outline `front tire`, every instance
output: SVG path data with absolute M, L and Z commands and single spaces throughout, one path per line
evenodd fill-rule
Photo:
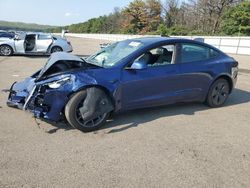
M 11 56 L 13 53 L 13 49 L 8 45 L 1 45 L 0 48 L 0 55 L 3 56 Z
M 87 93 L 85 90 L 81 91 L 80 91 L 75 94 L 71 98 L 68 102 L 65 108 L 65 116 L 68 122 L 72 127 L 80 130 L 84 132 L 88 132 L 96 130 L 100 128 L 106 121 L 109 115 L 109 113 L 105 113 L 101 115 L 96 118 L 89 120 L 86 122 L 82 119 L 81 114 L 79 109 L 84 106 L 83 105 L 84 101 L 87 95 Z
M 208 106 L 213 107 L 219 107 L 223 105 L 226 101 L 229 95 L 230 89 L 230 88 L 229 84 L 227 80 L 221 78 L 221 79 L 216 80 L 212 85 L 209 90 L 206 102 L 207 102 Z

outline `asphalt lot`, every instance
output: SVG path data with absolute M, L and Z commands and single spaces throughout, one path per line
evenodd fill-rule
M 30 113 L 7 107 L 5 103 L 8 94 L 1 92 L 0 96 L 0 187 L 193 187 L 250 187 L 250 87 L 250 56 L 234 56 L 243 68 L 239 75 L 237 86 L 224 107 L 215 109 L 211 109 L 203 105 L 195 103 L 132 111 L 114 116 L 102 129 L 95 132 L 85 133 L 75 130 L 64 124 L 49 124 L 43 121 L 34 119 Z M 46 61 L 47 57 L 35 56 L 15 56 L 11 57 L 0 57 L 0 89 L 9 88 L 12 82 L 21 80 L 40 68 Z M 71 38 L 75 54 L 82 55 L 87 55 L 100 48 L 98 44 L 105 41 Z

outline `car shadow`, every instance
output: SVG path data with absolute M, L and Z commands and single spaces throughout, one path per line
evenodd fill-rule
M 24 54 L 26 55 L 20 54 L 14 54 L 13 56 L 17 57 L 21 57 L 34 58 L 47 58 L 51 55 L 41 54 Z
M 193 115 L 197 112 L 211 109 L 211 108 L 201 103 L 178 103 L 178 104 L 149 108 L 143 109 L 133 110 L 126 112 L 112 115 L 108 120 L 104 126 L 98 130 L 108 130 L 107 134 L 115 133 L 127 130 L 128 129 L 140 126 L 144 123 L 150 122 L 163 117 L 177 116 L 182 114 L 187 115 Z M 234 89 L 233 93 L 229 97 L 224 107 L 237 105 L 245 103 L 250 102 L 250 92 L 239 89 Z M 46 131 L 50 134 L 56 133 L 60 129 L 69 130 L 73 129 L 64 121 L 59 123 L 45 121 L 49 123 L 56 128 Z M 99 133 L 96 130 L 95 134 Z

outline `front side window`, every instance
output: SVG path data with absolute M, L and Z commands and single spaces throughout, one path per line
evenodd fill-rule
M 164 45 L 150 50 L 143 54 L 135 60 L 137 61 L 141 61 L 149 67 L 154 67 L 167 65 L 175 63 L 174 62 L 174 54 L 175 46 L 173 45 Z
M 187 63 L 192 62 L 203 61 L 217 56 L 218 54 L 218 52 L 208 47 L 202 46 L 203 45 L 191 44 L 182 44 L 181 47 L 181 63 Z
M 91 64 L 92 64 L 106 68 L 115 66 L 118 62 L 127 56 L 134 52 L 141 47 L 145 45 L 144 44 L 135 40 L 136 41 L 127 40 L 129 41 L 123 41 L 111 44 L 111 45 L 107 47 L 102 49 L 98 52 L 93 55 L 92 55 L 86 59 L 87 62 Z

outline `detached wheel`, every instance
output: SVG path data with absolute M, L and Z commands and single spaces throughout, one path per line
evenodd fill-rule
M 230 89 L 230 87 L 228 81 L 224 79 L 219 79 L 215 81 L 210 88 L 209 93 L 208 91 L 207 101 L 206 101 L 209 106 L 212 107 L 219 107 L 223 105 L 226 101 L 229 95 Z
M 87 95 L 87 92 L 83 90 L 73 95 L 73 96 L 68 102 L 65 108 L 65 115 L 68 122 L 72 127 L 80 130 L 84 132 L 88 132 L 96 130 L 102 126 L 106 121 L 109 115 L 109 113 L 105 113 L 101 115 L 96 118 L 86 121 L 84 121 L 80 112 L 80 110 L 83 106 L 84 105 L 84 101 Z
M 9 56 L 13 54 L 13 50 L 10 46 L 6 45 L 1 45 L 0 48 L 0 55 L 5 56 Z
M 51 53 L 60 52 L 64 50 L 62 48 L 58 46 L 54 46 L 53 48 L 52 46 Z

